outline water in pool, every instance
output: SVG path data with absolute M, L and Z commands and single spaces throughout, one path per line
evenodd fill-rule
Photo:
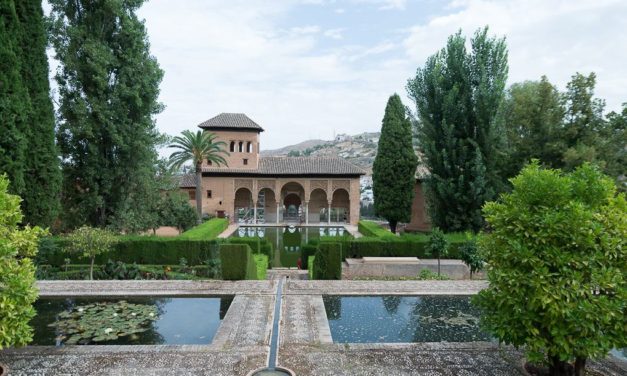
M 318 239 L 322 236 L 341 237 L 352 237 L 344 227 L 290 227 L 286 226 L 282 227 L 266 227 L 240 226 L 236 232 L 231 236 L 236 237 L 258 237 L 268 239 L 271 243 L 275 251 L 272 263 L 272 267 L 296 267 L 298 259 L 302 257 L 301 250 L 301 246 L 314 239 Z M 303 265 L 307 260 L 302 260 Z
M 114 298 L 41 298 L 34 304 L 38 315 L 30 322 L 35 331 L 33 345 L 95 344 L 104 345 L 206 344 L 210 344 L 233 299 L 232 295 L 222 297 L 180 297 L 172 298 L 168 297 Z
M 337 343 L 379 343 L 440 342 L 453 342 L 488 341 L 492 338 L 479 329 L 479 311 L 470 304 L 470 297 L 462 296 L 324 296 L 323 298 L 333 340 Z

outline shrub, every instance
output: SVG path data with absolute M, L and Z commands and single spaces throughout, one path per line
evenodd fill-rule
M 214 239 L 228 228 L 228 220 L 224 218 L 213 218 L 199 225 L 194 227 L 180 235 L 176 238 L 182 239 L 195 240 L 210 240 Z
M 459 247 L 460 255 L 463 262 L 469 267 L 470 271 L 470 277 L 472 280 L 473 273 L 482 270 L 484 265 L 484 261 L 479 253 L 475 238 L 471 238 Z
M 428 255 L 436 257 L 438 262 L 438 276 L 441 275 L 440 259 L 448 254 L 448 250 L 449 246 L 444 234 L 440 229 L 436 227 L 433 230 L 430 236 L 426 249 Z
M 32 340 L 33 331 L 28 322 L 35 316 L 35 311 L 32 305 L 37 297 L 37 290 L 35 286 L 35 268 L 31 262 L 37 251 L 38 239 L 46 232 L 38 227 L 31 228 L 27 226 L 20 230 L 19 225 L 23 218 L 20 208 L 21 197 L 7 193 L 9 182 L 5 175 L 0 175 L 0 349 L 13 346 L 23 346 Z
M 341 279 L 342 263 L 342 247 L 340 243 L 321 243 L 315 255 L 313 266 L 313 275 L 314 279 Z
M 513 190 L 500 196 L 499 201 L 487 203 L 482 210 L 492 231 L 479 238 L 479 247 L 487 262 L 488 288 L 480 292 L 475 301 L 482 310 L 482 322 L 501 342 L 524 348 L 530 361 L 548 363 L 550 374 L 561 374 L 569 362 L 575 359 L 575 373 L 583 376 L 587 358 L 604 358 L 612 347 L 624 347 L 627 341 L 627 204 L 624 194 L 617 194 L 613 180 L 586 163 L 568 175 L 558 170 L 542 169 L 536 160 L 512 180 Z
M 313 256 L 314 256 L 318 249 L 317 245 L 314 245 L 310 243 L 303 245 L 301 249 L 301 260 L 305 261 L 303 265 L 304 269 L 310 269 L 309 266 L 309 258 Z
M 254 254 L 263 254 L 267 256 L 268 268 L 271 268 L 271 263 L 274 256 L 274 250 L 269 240 L 264 238 L 252 237 L 235 237 L 227 239 L 227 242 L 231 244 L 245 244 L 249 245 Z
M 395 235 L 375 222 L 362 220 L 358 222 L 358 230 L 363 236 L 370 237 L 376 237 L 393 236 Z
M 268 267 L 268 258 L 266 255 L 262 254 L 257 254 L 253 255 L 255 262 L 257 279 L 260 280 L 265 280 L 266 278 L 267 271 Z
M 226 280 L 238 280 L 257 279 L 258 277 L 256 264 L 251 250 L 249 246 L 244 244 L 222 244 L 220 247 L 220 257 L 222 268 L 222 277 Z
M 109 259 L 126 263 L 173 265 L 178 264 L 181 258 L 185 258 L 190 266 L 205 264 L 206 259 L 218 259 L 218 244 L 216 240 L 189 240 L 178 237 L 171 238 L 150 236 L 127 236 L 118 237 L 118 241 L 110 252 L 104 255 L 95 256 L 95 264 L 104 264 Z M 48 264 L 54 266 L 61 266 L 65 264 L 64 260 L 68 256 L 61 250 L 68 245 L 67 238 L 61 237 L 49 238 L 45 243 L 45 253 L 38 258 L 38 264 Z M 70 255 L 71 263 L 81 263 L 81 258 L 77 255 Z M 50 240 L 56 245 L 50 246 Z
M 93 279 L 93 271 L 95 259 L 97 256 L 105 254 L 111 251 L 117 240 L 116 236 L 111 231 L 103 229 L 83 226 L 68 236 L 68 244 L 65 250 L 70 253 L 79 254 L 81 257 L 90 258 L 90 279 Z
M 315 260 L 315 256 L 309 256 L 307 259 L 308 275 L 310 280 L 312 280 L 314 279 L 313 275 L 313 271 L 314 267 L 313 267 Z

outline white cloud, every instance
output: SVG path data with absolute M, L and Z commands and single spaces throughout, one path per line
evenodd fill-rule
M 333 29 L 329 29 L 324 32 L 324 36 L 328 37 L 332 39 L 342 39 L 343 37 L 343 31 L 346 29 L 342 28 L 335 28 Z
M 412 27 L 405 43 L 408 55 L 419 67 L 427 58 L 445 45 L 447 37 L 461 28 L 468 37 L 478 28 L 489 25 L 492 34 L 506 37 L 509 50 L 510 83 L 530 79 L 538 79 L 545 73 L 551 81 L 563 89 L 574 72 L 586 73 L 593 71 L 597 73 L 597 96 L 607 99 L 608 109 L 618 109 L 622 101 L 627 101 L 627 74 L 624 63 L 627 59 L 627 28 L 623 17 L 627 12 L 627 2 L 618 0 L 557 0 L 553 1 L 539 0 L 520 1 L 508 0 L 497 1 L 479 0 L 454 0 L 446 8 L 453 13 L 432 18 L 429 22 Z

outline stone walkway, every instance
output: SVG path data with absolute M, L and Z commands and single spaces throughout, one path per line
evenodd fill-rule
M 61 348 L 49 346 L 35 346 L 0 351 L 0 361 L 9 365 L 12 375 L 64 375 L 245 375 L 251 370 L 264 366 L 267 360 L 277 281 L 47 281 L 38 283 L 42 296 L 139 296 L 143 295 L 186 296 L 236 295 L 211 345 L 105 346 L 68 346 Z M 465 295 L 474 294 L 486 286 L 484 281 L 302 281 L 290 279 L 284 286 L 280 331 L 279 365 L 290 368 L 300 376 L 351 375 L 426 375 L 443 376 L 466 375 L 522 375 L 523 354 L 512 348 L 486 342 L 462 343 L 373 344 L 333 344 L 322 298 L 323 294 L 346 295 L 408 294 L 412 295 L 461 294 Z M 591 368 L 610 376 L 627 375 L 627 363 L 614 358 L 591 363 Z

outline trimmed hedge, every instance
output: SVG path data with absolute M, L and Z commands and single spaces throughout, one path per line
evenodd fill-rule
M 228 238 L 227 242 L 230 244 L 244 244 L 249 245 L 254 254 L 262 254 L 267 256 L 267 267 L 271 269 L 271 263 L 274 256 L 274 251 L 273 247 L 271 243 L 268 239 L 255 237 L 234 237 L 232 238 Z
M 308 274 L 309 280 L 313 280 L 313 267 L 315 260 L 315 256 L 309 256 L 307 260 Z
M 428 237 L 422 238 L 416 238 L 405 236 L 396 238 L 363 238 L 355 239 L 350 242 L 350 247 L 344 253 L 345 257 L 355 258 L 368 257 L 407 257 L 432 258 L 425 249 L 428 243 Z M 448 259 L 459 259 L 460 255 L 459 248 L 464 241 L 457 241 L 455 242 L 449 242 L 449 251 L 445 258 Z
M 194 227 L 180 235 L 176 238 L 182 239 L 197 240 L 209 240 L 214 239 L 224 231 L 228 228 L 228 220 L 224 218 L 213 218 L 199 225 Z
M 257 274 L 257 279 L 260 280 L 265 280 L 266 278 L 268 266 L 268 258 L 266 255 L 262 254 L 254 254 L 253 257 L 255 261 L 256 270 Z
M 313 266 L 313 275 L 314 279 L 324 279 L 328 280 L 337 279 L 341 279 L 342 263 L 343 258 L 342 251 L 342 245 L 339 243 L 321 243 L 315 255 Z
M 207 259 L 218 259 L 218 244 L 216 240 L 190 240 L 177 237 L 172 238 L 147 236 L 119 237 L 118 242 L 110 252 L 97 256 L 95 260 L 95 264 L 105 264 L 109 259 L 126 263 L 166 265 L 178 265 L 181 258 L 185 258 L 190 266 L 203 264 Z M 49 237 L 40 242 L 39 252 L 36 259 L 36 264 L 46 264 L 54 266 L 63 266 L 66 259 L 70 259 L 70 263 L 77 264 L 85 263 L 86 259 L 76 254 L 69 254 L 63 250 L 68 244 L 67 239 L 62 237 L 56 238 Z
M 230 244 L 226 243 L 220 245 L 220 255 L 222 270 L 222 278 L 225 280 L 253 280 L 258 279 L 256 263 L 251 248 L 245 244 Z
M 310 257 L 313 257 L 317 251 L 318 250 L 318 246 L 313 244 L 306 244 L 301 247 L 301 260 L 305 261 L 304 265 L 302 265 L 304 269 L 306 269 L 310 270 L 309 261 Z
M 364 221 L 358 221 L 358 230 L 363 236 L 368 237 L 376 237 L 391 236 L 395 236 L 391 232 L 374 222 L 370 221 Z

